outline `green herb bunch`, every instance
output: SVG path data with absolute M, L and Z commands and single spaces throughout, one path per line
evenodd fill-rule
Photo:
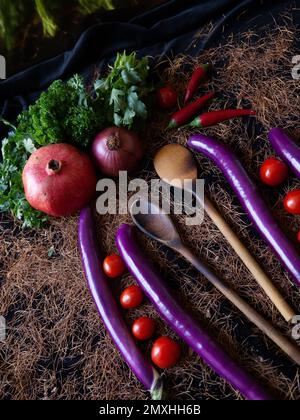
M 2 143 L 2 155 L 3 161 L 0 165 L 0 211 L 6 211 L 10 210 L 15 217 L 24 221 L 24 227 L 39 227 L 44 224 L 46 217 L 30 207 L 25 198 L 22 182 L 22 171 L 29 156 L 39 147 L 53 143 L 66 142 L 85 149 L 96 134 L 103 126 L 104 122 L 103 113 L 96 114 L 92 107 L 92 101 L 84 86 L 83 80 L 80 76 L 76 75 L 66 83 L 59 80 L 55 81 L 46 92 L 42 93 L 39 99 L 32 105 L 18 116 L 16 127 L 12 127 L 10 134 Z
M 138 59 L 135 52 L 128 55 L 124 52 L 123 54 L 118 54 L 114 64 L 110 69 L 110 72 L 107 78 L 95 80 L 94 88 L 97 95 L 105 101 L 107 112 L 107 120 L 112 124 L 119 126 L 125 126 L 131 128 L 136 118 L 147 119 L 147 110 L 146 105 L 143 101 L 147 101 L 148 94 L 152 91 L 152 86 L 148 84 L 149 67 L 147 57 L 143 57 L 142 59 Z
M 95 81 L 95 90 L 87 90 L 82 76 L 76 75 L 65 83 L 60 80 L 54 81 L 47 91 L 43 92 L 35 103 L 17 117 L 16 127 L 5 121 L 1 121 L 11 126 L 11 130 L 7 138 L 2 141 L 2 156 L 3 160 L 0 164 L 0 211 L 9 211 L 17 218 L 23 221 L 23 227 L 42 227 L 48 218 L 43 214 L 31 208 L 25 198 L 22 181 L 22 171 L 30 155 L 39 147 L 54 143 L 68 142 L 82 149 L 86 150 L 98 132 L 106 126 L 114 125 L 121 125 L 130 128 L 140 120 L 147 117 L 147 109 L 144 100 L 152 89 L 147 80 L 149 70 L 147 58 L 137 59 L 135 52 L 127 56 L 125 52 L 118 56 L 107 77 Z

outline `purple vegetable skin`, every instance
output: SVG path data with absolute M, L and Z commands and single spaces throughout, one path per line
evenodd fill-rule
M 133 227 L 123 224 L 119 229 L 117 233 L 116 241 L 119 251 L 131 273 L 162 316 L 169 324 L 172 328 L 195 352 L 199 354 L 210 367 L 244 395 L 244 397 L 250 400 L 268 400 L 272 399 L 259 383 L 249 374 L 235 363 L 230 357 L 208 334 L 191 316 L 187 314 L 175 299 L 171 295 L 165 283 L 146 259 L 142 253 L 134 235 Z
M 296 285 L 300 287 L 300 257 L 293 244 L 289 241 L 276 222 L 255 185 L 249 177 L 238 159 L 230 149 L 218 141 L 201 134 L 197 134 L 190 137 L 188 141 L 188 146 L 198 152 L 203 154 L 213 160 L 222 171 L 237 195 L 242 205 L 260 234 L 270 245 L 283 264 L 292 276 Z
M 271 144 L 276 152 L 288 165 L 297 177 L 300 179 L 300 147 L 296 144 L 293 141 L 281 128 L 272 128 L 269 133 L 269 139 Z
M 79 240 L 79 246 L 81 255 L 82 263 L 89 288 L 94 300 L 98 311 L 112 339 L 127 363 L 137 377 L 150 392 L 153 399 L 157 400 L 162 398 L 162 383 L 160 376 L 139 349 L 136 344 L 120 312 L 115 299 L 109 286 L 109 281 L 101 269 L 102 265 L 95 231 L 95 227 L 91 208 L 88 207 L 81 210 L 78 230 Z

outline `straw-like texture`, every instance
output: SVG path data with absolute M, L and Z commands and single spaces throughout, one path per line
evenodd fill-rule
M 27 399 L 109 399 L 144 398 L 148 396 L 115 350 L 98 317 L 84 280 L 77 245 L 77 217 L 60 220 L 53 220 L 49 229 L 36 232 L 23 232 L 8 218 L 2 220 L 0 242 L 1 264 L 0 313 L 7 318 L 8 333 L 6 342 L 0 345 L 0 398 Z M 268 32 L 261 38 L 252 33 L 244 34 L 239 40 L 229 39 L 227 44 L 210 50 L 195 59 L 182 55 L 160 64 L 164 80 L 178 87 L 182 96 L 191 70 L 197 63 L 210 62 L 214 64 L 213 83 L 199 90 L 199 96 L 212 87 L 218 91 L 218 100 L 211 105 L 211 110 L 225 107 L 250 105 L 257 110 L 258 118 L 230 121 L 204 131 L 230 145 L 238 154 L 249 172 L 258 181 L 258 165 L 272 153 L 267 138 L 268 128 L 278 124 L 296 138 L 300 138 L 299 116 L 300 112 L 299 90 L 300 84 L 291 77 L 293 42 L 299 35 L 288 20 L 287 25 Z M 235 358 L 283 398 L 300 399 L 299 370 L 261 333 L 252 325 L 186 263 L 170 252 L 143 238 L 145 250 L 160 269 L 166 280 L 190 311 L 213 333 Z M 291 326 L 287 325 L 217 229 L 207 217 L 201 226 L 186 227 L 182 216 L 175 219 L 187 243 L 250 303 L 284 333 L 290 336 Z M 198 156 L 201 177 L 205 178 L 207 192 L 231 225 L 268 273 L 290 303 L 300 313 L 300 294 L 269 249 L 256 235 L 220 172 L 205 158 Z M 242 398 L 239 394 L 208 369 L 200 359 L 183 345 L 183 357 L 179 365 L 165 372 L 165 380 L 171 396 L 181 399 Z M 162 145 L 172 142 L 185 143 L 190 131 L 185 129 L 164 131 L 169 116 L 161 113 L 154 115 L 141 137 L 145 145 L 147 159 L 142 169 L 134 175 L 149 180 L 155 176 L 151 162 L 156 150 Z M 272 190 L 261 185 L 262 192 L 287 234 L 293 241 L 300 224 L 299 218 L 286 215 L 282 209 L 282 199 L 286 191 L 299 185 L 299 181 L 291 177 L 283 186 Z M 98 218 L 98 231 L 104 253 L 115 252 L 114 235 L 121 222 L 129 221 L 128 216 L 104 216 Z M 126 314 L 128 322 L 140 315 L 150 314 L 158 320 L 158 333 L 171 334 L 148 302 L 139 308 Z M 128 274 L 121 280 L 111 280 L 117 297 L 124 285 L 132 283 L 133 279 Z M 149 353 L 150 343 L 141 346 Z

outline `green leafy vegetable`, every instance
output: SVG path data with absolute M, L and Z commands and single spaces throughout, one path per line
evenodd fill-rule
M 9 211 L 17 218 L 23 220 L 23 227 L 41 227 L 46 221 L 46 216 L 31 208 L 25 198 L 24 193 L 21 174 L 24 166 L 31 153 L 36 149 L 32 139 L 19 137 L 17 138 L 18 135 L 12 135 L 2 141 L 2 151 L 3 161 L 0 165 L 0 211 Z
M 84 149 L 103 126 L 104 122 L 103 113 L 97 113 L 92 109 L 93 102 L 86 90 L 82 78 L 77 75 L 64 84 L 60 79 L 53 83 L 28 110 L 23 111 L 17 118 L 17 126 L 8 138 L 4 139 L 2 143 L 2 151 L 3 161 L 0 165 L 0 211 L 11 211 L 16 218 L 23 220 L 23 227 L 41 227 L 47 219 L 45 215 L 31 208 L 25 199 L 22 181 L 22 171 L 29 157 L 37 148 L 48 144 L 66 141 Z
M 39 147 L 53 143 L 68 142 L 82 149 L 86 149 L 99 131 L 106 125 L 120 125 L 132 127 L 134 122 L 147 117 L 147 109 L 143 101 L 152 89 L 148 84 L 147 79 L 149 71 L 147 58 L 138 59 L 135 53 L 128 55 L 124 52 L 118 56 L 106 79 L 96 79 L 93 92 L 87 89 L 81 76 L 75 75 L 66 83 L 60 80 L 53 82 L 47 91 L 43 92 L 35 103 L 17 117 L 16 126 L 4 120 L 1 122 L 11 127 L 10 135 L 2 141 L 2 151 L 3 161 L 0 165 L 0 211 L 10 211 L 17 218 L 23 221 L 23 227 L 40 227 L 44 225 L 48 217 L 30 207 L 25 198 L 22 181 L 22 171 L 30 155 Z
M 144 102 L 153 88 L 147 82 L 149 72 L 148 57 L 138 59 L 135 52 L 128 55 L 124 52 L 123 54 L 118 54 L 114 64 L 111 68 L 111 71 L 106 79 L 99 79 L 95 81 L 94 88 L 97 95 L 104 99 L 108 111 L 107 118 L 110 123 L 119 126 L 126 126 L 131 129 L 135 118 L 147 119 L 147 110 Z
M 34 143 L 41 146 L 62 141 L 66 141 L 83 148 L 87 147 L 92 138 L 103 125 L 104 119 L 101 113 L 96 115 L 93 109 L 93 101 L 86 91 L 83 80 L 80 76 L 76 75 L 66 83 L 60 80 L 54 81 L 47 91 L 41 94 L 39 99 L 25 111 L 20 114 L 17 120 L 18 125 L 16 132 L 16 137 L 24 137 L 28 136 L 33 139 Z

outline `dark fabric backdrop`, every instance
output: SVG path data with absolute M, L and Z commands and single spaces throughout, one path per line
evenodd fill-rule
M 141 55 L 145 54 L 154 56 L 184 52 L 193 55 L 199 54 L 202 50 L 216 43 L 220 43 L 230 33 L 237 34 L 250 28 L 262 31 L 264 26 L 280 18 L 280 13 L 288 8 L 292 11 L 295 21 L 300 21 L 300 0 L 288 1 L 246 0 L 242 1 L 228 0 L 209 0 L 205 1 L 185 0 L 171 0 L 162 5 L 136 17 L 127 23 L 114 22 L 97 24 L 84 32 L 78 40 L 73 49 L 19 73 L 0 83 L 0 108 L 2 116 L 12 121 L 19 112 L 36 98 L 38 94 L 57 78 L 67 78 L 77 71 L 88 75 L 90 66 L 96 64 L 102 66 L 119 51 L 125 50 L 137 50 Z M 191 47 L 191 41 L 196 31 L 211 20 L 215 28 L 203 42 L 197 42 L 196 47 Z M 4 136 L 3 130 L 0 135 Z

